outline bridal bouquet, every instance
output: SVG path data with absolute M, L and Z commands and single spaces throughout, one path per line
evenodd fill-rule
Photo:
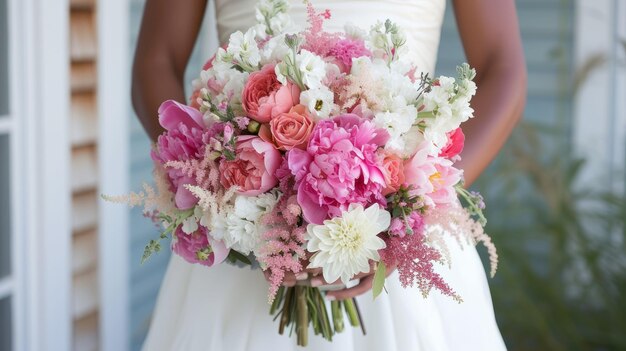
M 497 263 L 495 249 L 483 231 L 482 197 L 463 188 L 462 171 L 454 167 L 465 142 L 460 125 L 473 116 L 470 100 L 475 93 L 474 72 L 466 63 L 458 67 L 458 77 L 429 77 L 401 57 L 406 40 L 402 30 L 389 20 L 365 30 L 348 25 L 342 33 L 324 32 L 322 23 L 331 16 L 330 11 L 317 12 L 308 1 L 308 28 L 303 31 L 294 30 L 284 0 L 261 0 L 256 8 L 257 25 L 244 32 L 232 33 L 229 41 L 203 68 L 188 106 L 168 100 L 159 109 L 159 120 L 164 129 L 153 150 L 155 189 L 145 184 L 143 192 L 107 199 L 145 206 L 145 214 L 164 227 L 160 240 L 172 236 L 171 250 L 191 263 L 211 266 L 227 261 L 258 265 L 270 277 L 269 298 L 271 312 L 280 318 L 279 331 L 295 326 L 299 345 L 306 345 L 309 326 L 331 341 L 334 332 L 343 330 L 343 310 L 353 326 L 363 325 L 354 300 L 332 301 L 328 312 L 323 290 L 305 285 L 282 287 L 284 275 L 318 267 L 326 281 L 348 283 L 355 275 L 375 268 L 373 295 L 381 294 L 388 270 L 396 267 L 402 286 L 417 286 L 426 297 L 433 288 L 461 302 L 461 298 L 434 269 L 436 264 L 451 264 L 444 237 L 451 235 L 458 240 L 483 241 L 491 253 L 492 275 Z M 161 248 L 159 240 L 153 240 L 146 246 L 144 259 Z

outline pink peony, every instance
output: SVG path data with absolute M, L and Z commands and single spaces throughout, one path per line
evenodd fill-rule
M 190 263 L 198 263 L 209 267 L 215 264 L 221 263 L 228 255 L 229 251 L 223 243 L 215 240 L 207 234 L 207 230 L 203 227 L 199 227 L 199 229 L 191 234 L 186 234 L 179 226 L 173 234 L 174 239 L 172 246 L 172 251 Z
M 457 196 L 456 190 L 454 187 L 461 179 L 463 174 L 462 170 L 457 169 L 452 166 L 452 162 L 446 159 L 439 158 L 434 160 L 434 164 L 437 172 L 430 176 L 429 180 L 433 186 L 433 191 L 428 194 L 428 197 L 437 205 L 447 205 L 457 201 Z
M 412 195 L 423 196 L 429 205 L 446 205 L 456 200 L 456 191 L 454 187 L 461 179 L 462 175 L 462 171 L 452 167 L 452 161 L 443 158 L 428 156 L 427 148 L 424 143 L 418 149 L 417 153 L 409 160 L 404 165 L 405 182 L 412 187 Z
M 406 161 L 404 165 L 405 184 L 411 186 L 413 195 L 425 195 L 435 190 L 430 180 L 431 175 L 435 174 L 437 170 L 428 155 L 428 148 L 427 143 L 423 143 L 418 148 L 418 150 L 413 157 Z
M 364 56 L 371 57 L 371 52 L 366 48 L 363 40 L 359 40 L 348 38 L 343 38 L 336 41 L 328 54 L 335 58 L 335 62 L 343 73 L 348 73 L 351 71 L 352 63 L 352 59 L 362 57 Z
M 385 182 L 387 186 L 383 191 L 383 195 L 387 195 L 397 191 L 401 185 L 405 182 L 404 169 L 403 160 L 395 154 L 389 154 L 384 157 L 383 162 L 383 170 L 385 178 Z
M 204 125 L 201 112 L 191 107 L 179 103 L 169 99 L 159 107 L 159 122 L 167 131 L 159 136 L 156 144 L 156 148 L 152 153 L 152 158 L 162 164 L 172 161 L 184 161 L 203 158 L 205 146 L 209 139 L 207 129 Z M 195 185 L 195 181 L 179 169 L 167 168 L 168 177 L 172 186 L 172 190 L 175 194 L 175 204 L 180 209 L 189 209 L 197 203 L 197 198 L 185 188 L 183 184 L 190 184 Z
M 235 186 L 239 187 L 239 194 L 253 196 L 266 192 L 278 184 L 278 180 L 275 174 L 280 165 L 282 160 L 280 152 L 271 144 L 256 136 L 247 135 L 237 137 L 237 143 L 235 152 L 236 156 L 235 160 L 231 161 L 224 160 L 220 164 L 220 182 L 226 189 Z
M 461 128 L 457 128 L 457 129 L 447 134 L 448 138 L 448 141 L 445 147 L 440 151 L 439 157 L 447 158 L 452 160 L 463 151 L 465 138 L 464 134 Z
M 264 140 L 273 143 L 278 149 L 287 151 L 295 147 L 305 149 L 307 143 L 314 126 L 314 124 L 306 110 L 306 107 L 302 105 L 296 105 L 287 113 L 282 113 L 278 115 L 270 121 L 269 126 L 265 124 L 260 127 L 259 136 Z
M 242 93 L 242 105 L 247 114 L 250 118 L 262 123 L 266 123 L 279 114 L 287 112 L 294 106 L 299 103 L 300 89 L 289 81 L 286 85 L 282 85 L 277 79 L 273 64 L 263 66 L 262 70 L 251 73 L 245 86 Z
M 368 206 L 372 203 L 386 204 L 382 191 L 386 186 L 382 163 L 377 153 L 378 148 L 386 143 L 389 137 L 388 133 L 383 129 L 377 128 L 374 124 L 355 115 L 347 114 L 332 119 L 319 122 L 313 132 L 306 150 L 292 149 L 288 154 L 288 162 L 291 172 L 295 175 L 298 192 L 298 202 L 302 208 L 304 217 L 309 223 L 320 224 L 327 218 L 341 215 L 353 203 Z

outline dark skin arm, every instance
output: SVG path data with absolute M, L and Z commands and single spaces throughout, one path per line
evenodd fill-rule
M 132 71 L 132 98 L 133 106 L 145 130 L 153 142 L 164 131 L 158 122 L 157 111 L 162 102 L 171 99 L 185 104 L 184 85 L 184 73 L 200 29 L 208 0 L 186 0 L 183 7 L 177 0 L 147 0 L 145 6 Z
M 526 95 L 526 71 L 514 0 L 454 0 L 455 13 L 464 48 L 470 65 L 476 69 L 478 91 L 472 102 L 476 117 L 463 125 L 467 140 L 459 167 L 465 170 L 466 184 L 471 184 L 493 159 L 506 140 L 522 113 Z M 162 131 L 157 119 L 156 112 L 160 103 L 168 99 L 184 102 L 183 74 L 199 30 L 207 0 L 189 0 L 184 7 L 174 0 L 147 0 L 133 70 L 133 105 L 145 129 L 153 141 Z M 350 298 L 364 293 L 372 289 L 373 273 L 359 274 L 360 283 L 352 288 L 331 292 L 326 295 L 339 300 Z M 295 285 L 296 277 L 292 274 L 285 277 L 285 285 Z M 312 279 L 319 285 L 325 283 L 320 275 Z M 302 274 L 301 279 L 318 272 L 310 270 L 310 274 Z
M 466 186 L 471 185 L 494 158 L 509 136 L 512 130 L 521 117 L 525 105 L 527 73 L 514 0 L 454 0 L 454 8 L 460 35 L 469 64 L 476 69 L 477 75 L 475 80 L 478 90 L 471 103 L 475 111 L 475 117 L 462 125 L 466 138 L 462 159 L 456 166 L 464 170 Z

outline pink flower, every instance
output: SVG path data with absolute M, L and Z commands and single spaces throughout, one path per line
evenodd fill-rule
M 412 194 L 418 196 L 424 196 L 429 205 L 446 205 L 456 200 L 456 191 L 454 187 L 461 179 L 462 175 L 462 171 L 452 167 L 452 161 L 443 158 L 428 156 L 427 148 L 423 143 L 418 149 L 417 153 L 408 161 L 404 165 L 405 182 L 412 187 Z
M 305 106 L 301 105 L 296 105 L 287 113 L 281 113 L 271 120 L 268 127 L 266 124 L 262 125 L 258 135 L 265 141 L 273 143 L 278 149 L 287 151 L 295 147 L 305 149 L 307 143 L 314 126 L 313 122 L 309 116 Z
M 281 163 L 282 158 L 279 151 L 275 149 L 273 145 L 256 136 L 247 135 L 237 137 L 237 143 L 235 151 L 236 156 L 235 160 L 231 161 L 224 160 L 220 164 L 220 182 L 226 189 L 235 186 L 239 187 L 239 194 L 253 196 L 266 192 L 277 185 L 278 180 L 275 174 Z
M 159 107 L 159 122 L 167 131 L 159 136 L 156 144 L 156 148 L 152 153 L 152 158 L 162 164 L 172 161 L 184 161 L 203 158 L 205 146 L 209 139 L 207 131 L 203 121 L 202 112 L 169 99 Z M 183 184 L 190 184 L 195 185 L 195 181 L 179 169 L 167 168 L 168 177 L 172 186 L 172 190 L 175 194 L 175 204 L 180 209 L 187 209 L 193 207 L 197 202 L 197 198 L 190 193 Z
M 179 225 L 173 234 L 174 238 L 172 248 L 173 252 L 181 257 L 190 263 L 198 263 L 209 267 L 215 264 L 221 263 L 228 255 L 229 251 L 221 241 L 217 241 L 208 235 L 205 228 L 201 227 L 196 231 L 190 234 L 186 234 Z
M 407 225 L 410 230 L 410 235 L 422 235 L 424 224 L 424 219 L 418 212 L 414 211 L 406 219 L 399 217 L 393 218 L 388 232 L 391 235 L 396 236 L 402 238 L 407 234 Z
M 445 159 L 440 158 L 436 159 L 434 164 L 437 171 L 428 178 L 433 186 L 433 191 L 428 194 L 428 197 L 437 205 L 447 205 L 457 201 L 457 196 L 456 190 L 454 187 L 461 179 L 463 174 L 462 170 L 457 169 L 452 166 L 452 162 Z
M 249 117 L 261 123 L 266 123 L 279 114 L 287 112 L 294 106 L 299 103 L 300 90 L 297 86 L 289 82 L 283 86 L 277 79 L 274 69 L 274 65 L 269 64 L 264 66 L 261 70 L 251 73 L 242 93 L 242 105 L 248 116 Z
M 383 195 L 387 195 L 397 191 L 401 185 L 405 182 L 404 167 L 404 162 L 401 158 L 394 154 L 389 153 L 383 160 L 383 170 L 385 178 L 385 182 L 387 186 L 383 191 Z
M 365 47 L 365 43 L 361 40 L 357 40 L 349 38 L 343 38 L 336 41 L 328 54 L 335 58 L 335 62 L 343 73 L 349 73 L 352 66 L 352 59 L 362 57 L 364 56 L 371 57 L 371 52 Z
M 445 147 L 440 151 L 439 157 L 447 158 L 452 160 L 463 151 L 465 138 L 464 134 L 461 128 L 457 128 L 457 129 L 447 134 L 448 138 L 448 141 Z
M 405 162 L 404 169 L 405 183 L 411 186 L 413 194 L 418 196 L 427 194 L 433 191 L 434 187 L 430 181 L 430 176 L 436 173 L 437 170 L 428 155 L 428 147 L 426 143 L 424 143 L 419 146 L 417 151 L 412 158 Z
M 327 218 L 341 215 L 353 203 L 368 206 L 373 203 L 386 204 L 382 191 L 386 186 L 382 163 L 376 150 L 387 142 L 389 134 L 383 129 L 377 128 L 374 124 L 355 115 L 347 114 L 329 120 L 324 120 L 315 127 L 306 150 L 292 149 L 288 154 L 288 162 L 291 172 L 295 175 L 298 192 L 298 202 L 302 208 L 304 217 L 309 223 L 320 224 Z

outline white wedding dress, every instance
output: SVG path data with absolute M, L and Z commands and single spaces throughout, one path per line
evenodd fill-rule
M 419 290 L 401 288 L 396 272 L 388 278 L 386 284 L 387 293 L 382 293 L 374 302 L 370 293 L 359 296 L 358 301 L 367 331 L 364 337 L 360 329 L 347 326 L 343 332 L 335 336 L 332 343 L 310 333 L 308 350 L 367 351 L 371 350 L 442 351 L 497 351 L 506 349 L 495 321 L 489 289 L 484 269 L 475 248 L 470 246 L 460 248 L 456 240 L 450 240 L 449 245 L 453 262 L 452 268 L 439 267 L 439 272 L 464 300 L 461 304 L 434 291 L 425 300 Z M 278 334 L 278 325 L 268 313 L 267 294 L 268 285 L 260 271 L 223 264 L 211 268 L 187 263 L 173 254 L 162 286 L 150 330 L 144 345 L 144 351 L 177 350 L 187 351 L 302 350 L 296 344 L 296 338 Z M 435 64 L 446 0 L 312 0 L 317 10 L 330 9 L 333 17 L 324 24 L 328 31 L 339 31 L 347 21 L 366 29 L 377 21 L 389 18 L 403 27 L 407 35 L 408 55 L 421 71 L 433 73 Z M 226 42 L 233 31 L 244 30 L 253 24 L 255 0 L 215 0 L 216 13 L 220 42 Z M 305 5 L 299 0 L 292 0 L 290 12 L 295 23 L 304 26 L 306 22 Z

